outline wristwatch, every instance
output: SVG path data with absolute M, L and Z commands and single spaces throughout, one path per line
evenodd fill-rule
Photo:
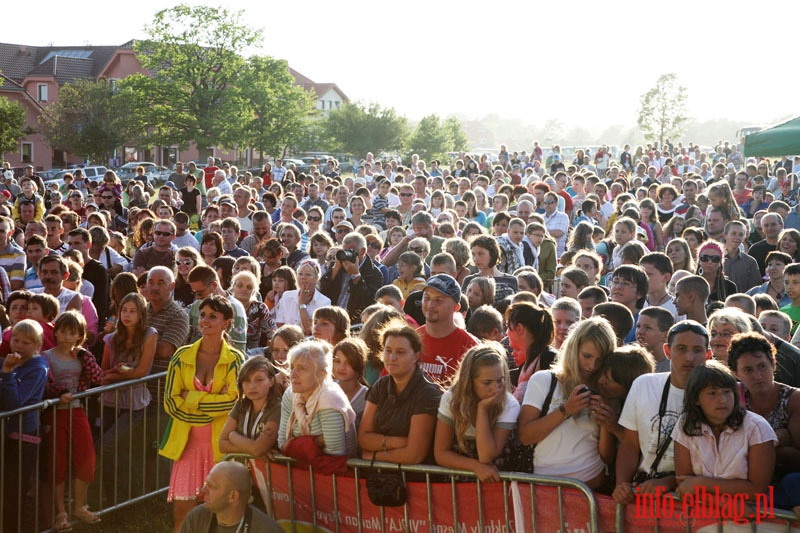
M 565 420 L 571 418 L 571 415 L 569 415 L 564 404 L 560 404 L 558 408 Z
M 300 304 L 299 307 L 299 309 L 307 309 L 308 307 L 308 305 L 306 304 Z

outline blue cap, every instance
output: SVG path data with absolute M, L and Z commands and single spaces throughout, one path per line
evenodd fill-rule
M 429 278 L 425 284 L 426 287 L 432 288 L 453 299 L 457 303 L 461 303 L 461 290 L 455 278 L 447 274 L 438 274 Z

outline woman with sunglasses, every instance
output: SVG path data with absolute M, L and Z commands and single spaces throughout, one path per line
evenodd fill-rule
M 189 306 L 194 302 L 195 296 L 188 281 L 189 272 L 196 266 L 206 264 L 196 249 L 191 247 L 182 247 L 176 253 L 175 264 L 177 273 L 174 294 L 174 300 L 185 307 Z
M 697 274 L 701 276 L 708 282 L 711 292 L 709 296 L 708 302 L 721 301 L 723 303 L 728 296 L 737 292 L 737 286 L 724 275 L 722 262 L 723 260 L 723 249 L 721 245 L 715 241 L 710 240 L 705 242 L 699 247 L 698 256 L 698 263 Z

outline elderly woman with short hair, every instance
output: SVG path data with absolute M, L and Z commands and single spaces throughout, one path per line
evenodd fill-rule
M 281 420 L 278 438 L 279 447 L 285 451 L 288 444 L 295 438 L 305 436 L 313 436 L 315 442 L 325 454 L 352 456 L 356 451 L 355 413 L 346 395 L 340 387 L 333 382 L 331 375 L 331 346 L 325 342 L 312 340 L 303 342 L 290 349 L 288 356 L 290 372 L 290 387 L 284 394 L 281 407 Z

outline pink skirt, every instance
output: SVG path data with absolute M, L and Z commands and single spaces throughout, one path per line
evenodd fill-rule
M 201 490 L 210 471 L 215 464 L 212 442 L 212 429 L 211 424 L 191 428 L 188 440 L 180 458 L 173 464 L 168 495 L 168 501 L 179 500 L 202 500 Z

